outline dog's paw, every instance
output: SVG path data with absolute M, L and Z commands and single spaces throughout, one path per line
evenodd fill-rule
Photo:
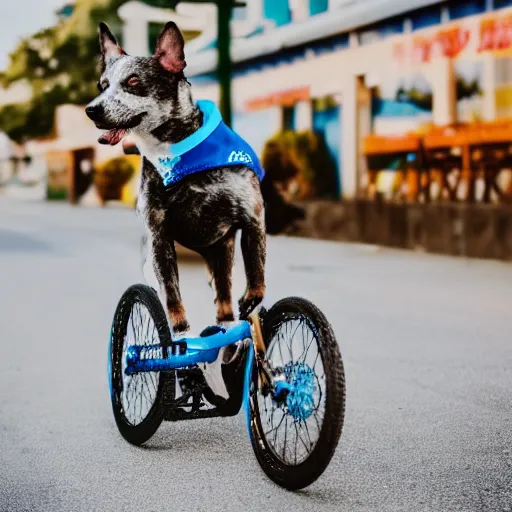
M 239 316 L 241 320 L 247 320 L 252 311 L 261 303 L 264 297 L 259 295 L 244 295 L 239 301 Z
M 170 325 L 172 326 L 172 330 L 174 337 L 179 338 L 183 337 L 183 334 L 190 331 L 190 325 L 185 317 L 183 307 L 172 310 L 168 310 L 169 315 Z
M 233 322 L 235 321 L 234 315 L 232 312 L 228 314 L 224 314 L 221 316 L 218 315 L 216 318 L 216 323 L 219 325 L 228 325 Z

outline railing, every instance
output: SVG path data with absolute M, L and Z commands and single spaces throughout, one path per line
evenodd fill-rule
M 448 201 L 464 202 L 503 203 L 512 203 L 512 121 L 502 121 L 433 128 L 425 134 L 407 134 L 395 137 L 371 135 L 365 139 L 363 151 L 367 162 L 369 180 L 365 189 L 361 191 L 361 196 L 372 199 L 377 195 L 383 195 L 389 199 L 413 202 Z M 387 173 L 388 179 L 387 189 L 378 185 L 383 173 Z

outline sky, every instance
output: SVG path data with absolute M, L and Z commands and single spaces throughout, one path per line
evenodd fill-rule
M 4 70 L 8 63 L 8 54 L 13 51 L 21 37 L 29 35 L 42 28 L 53 25 L 56 21 L 55 10 L 65 4 L 66 0 L 0 0 L 0 70 Z

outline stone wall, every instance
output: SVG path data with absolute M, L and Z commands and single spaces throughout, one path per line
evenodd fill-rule
M 454 204 L 449 203 L 411 204 L 393 204 L 375 201 L 357 200 L 341 202 L 318 201 L 301 204 L 307 211 L 306 220 L 289 233 L 298 236 L 341 241 L 356 242 L 460 256 L 506 260 L 512 260 L 512 205 Z

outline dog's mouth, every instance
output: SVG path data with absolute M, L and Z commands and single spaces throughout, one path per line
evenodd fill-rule
M 98 141 L 100 144 L 109 145 L 113 146 L 119 143 L 125 136 L 128 130 L 132 129 L 139 125 L 147 113 L 143 111 L 143 113 L 138 114 L 131 119 L 121 127 L 118 127 L 110 129 L 105 132 L 99 137 Z M 103 129 L 107 128 L 103 125 L 96 123 L 97 128 Z
M 126 134 L 127 130 L 125 129 L 113 129 L 104 133 L 99 137 L 98 142 L 101 144 L 114 146 L 120 142 Z

